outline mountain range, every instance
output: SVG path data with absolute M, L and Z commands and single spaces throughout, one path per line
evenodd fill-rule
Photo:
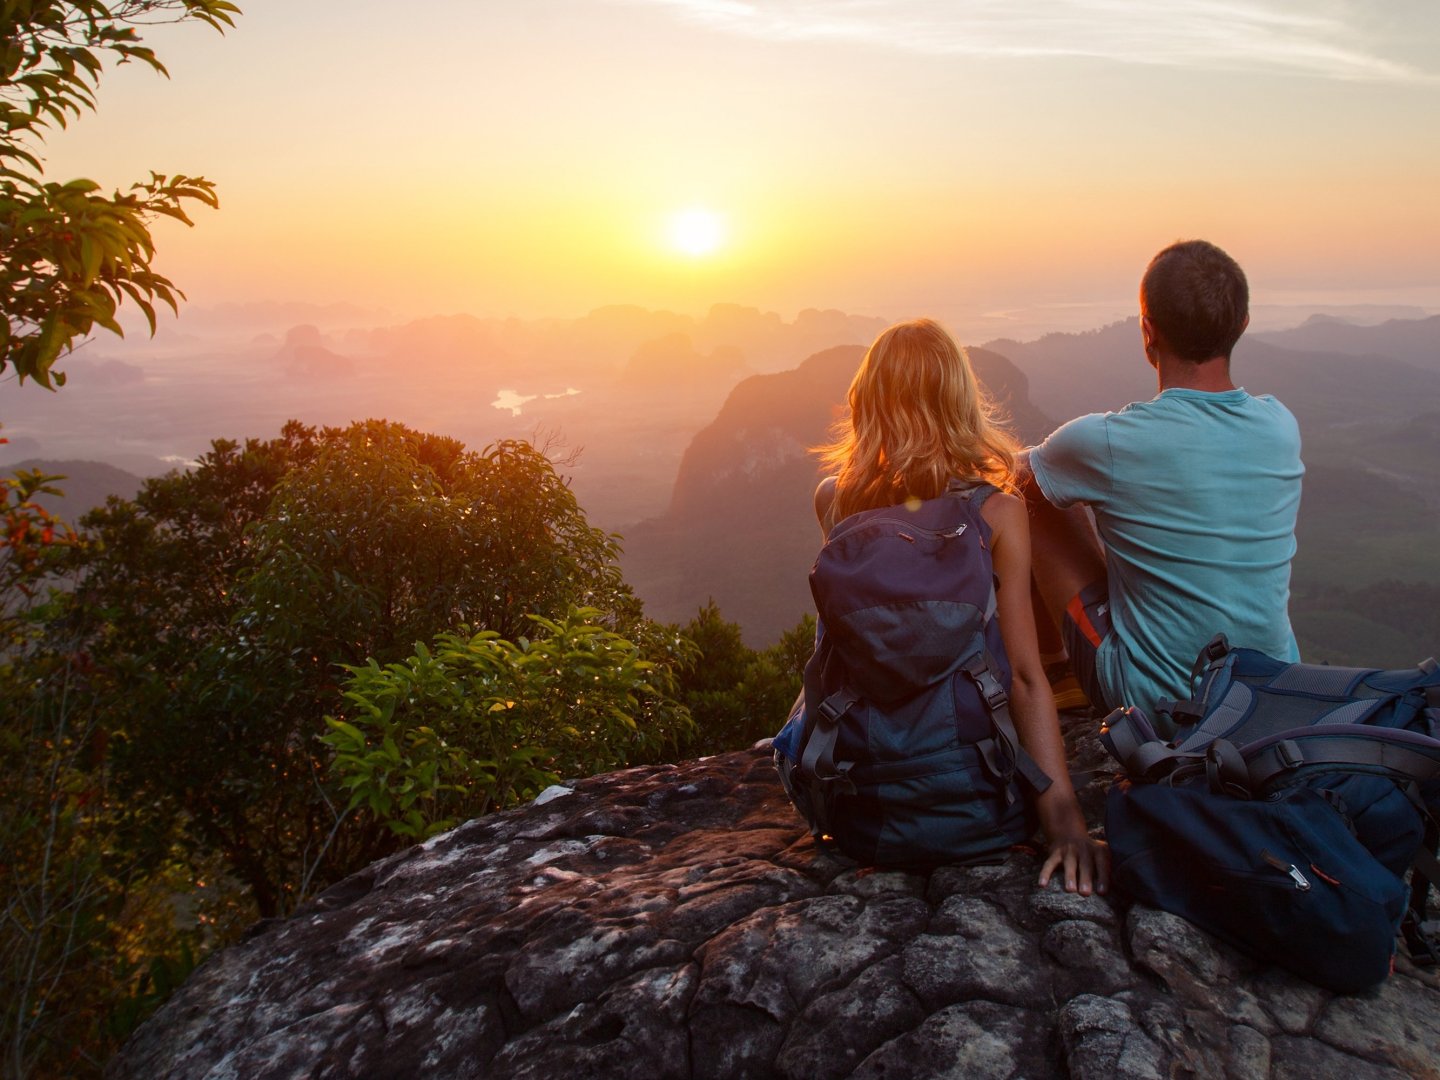
M 1308 471 L 1299 522 L 1292 611 L 1306 659 L 1403 666 L 1440 649 L 1440 620 L 1434 642 L 1417 642 L 1440 608 L 1440 471 L 1440 317 L 1346 327 L 1336 349 L 1315 349 L 1310 344 L 1333 320 L 1311 320 L 1297 329 L 1243 340 L 1234 357 L 1235 380 L 1255 393 L 1273 393 L 1291 408 L 1300 423 Z M 820 473 L 807 449 L 824 442 L 863 350 L 857 347 L 820 352 L 789 372 L 753 377 L 737 385 L 712 423 L 695 436 L 683 458 L 667 512 L 626 529 L 625 572 L 655 617 L 683 622 L 711 597 L 755 644 L 770 642 L 811 607 L 804 578 L 821 541 L 809 500 Z M 1153 397 L 1156 377 L 1141 353 L 1136 319 L 1084 333 L 1048 335 L 1034 342 L 994 341 L 969 351 L 983 382 L 1004 402 L 1023 441 L 1037 442 L 1063 418 Z

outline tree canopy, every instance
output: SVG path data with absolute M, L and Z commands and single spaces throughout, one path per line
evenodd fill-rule
M 530 614 L 560 620 L 572 606 L 596 607 L 616 633 L 638 625 L 640 607 L 620 578 L 615 539 L 588 525 L 573 495 L 542 454 L 525 443 L 502 441 L 478 453 L 453 440 L 376 420 L 320 430 L 291 422 L 274 440 L 217 441 L 195 470 L 149 481 L 133 501 L 117 500 L 85 519 L 88 544 L 74 555 L 83 565 L 73 613 L 96 668 L 90 678 L 108 682 L 115 710 L 110 759 L 127 790 L 147 792 L 142 802 L 188 819 L 188 844 L 221 857 L 264 915 L 286 912 L 310 886 L 354 870 L 396 843 L 388 830 L 336 825 L 336 796 L 324 774 L 323 715 L 337 711 L 345 665 L 398 663 L 436 635 L 463 625 L 514 640 L 534 631 Z
M 0 330 L 0 373 L 12 367 L 20 381 L 30 378 L 46 388 L 64 385 L 63 373 L 51 371 L 55 362 L 97 326 L 120 335 L 117 309 L 127 298 L 142 311 L 154 333 L 157 302 L 176 310 L 179 288 L 152 267 L 155 249 L 149 226 L 161 215 L 190 224 L 186 202 L 218 206 L 214 186 L 204 178 L 154 173 L 123 191 L 106 194 L 90 179 L 47 180 L 40 148 L 48 134 L 97 107 L 97 92 L 106 61 L 144 64 L 163 76 L 167 70 L 153 50 L 143 44 L 140 29 L 161 22 L 198 21 L 223 32 L 240 10 L 227 0 L 6 0 L 0 7 L 0 303 L 6 315 Z

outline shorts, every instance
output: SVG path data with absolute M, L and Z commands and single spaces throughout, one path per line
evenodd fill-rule
M 1093 583 L 1080 591 L 1067 605 L 1061 627 L 1062 638 L 1069 655 L 1072 669 L 1077 681 L 1092 705 L 1108 710 L 1115 707 L 1103 692 L 1098 671 L 1098 648 L 1112 630 L 1107 584 L 1103 581 Z

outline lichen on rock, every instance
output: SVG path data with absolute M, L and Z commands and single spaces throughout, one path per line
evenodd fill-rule
M 1367 994 L 1339 998 L 1244 958 L 1173 916 L 1112 900 L 1036 889 L 1037 856 L 1019 848 L 999 866 L 944 867 L 926 874 L 868 870 L 817 846 L 786 801 L 764 751 L 743 751 L 681 765 L 633 769 L 580 781 L 569 794 L 475 821 L 374 865 L 335 886 L 301 911 L 208 960 L 123 1049 L 106 1071 L 113 1080 L 416 1076 L 428 1077 L 853 1078 L 1139 1078 L 1440 1077 L 1440 979 L 1400 959 L 1395 976 Z

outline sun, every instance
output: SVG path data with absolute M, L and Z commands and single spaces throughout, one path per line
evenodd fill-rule
M 670 218 L 668 234 L 671 247 L 682 254 L 695 258 L 711 255 L 721 247 L 725 240 L 725 222 L 722 216 L 711 210 L 701 207 L 692 207 L 674 213 Z

